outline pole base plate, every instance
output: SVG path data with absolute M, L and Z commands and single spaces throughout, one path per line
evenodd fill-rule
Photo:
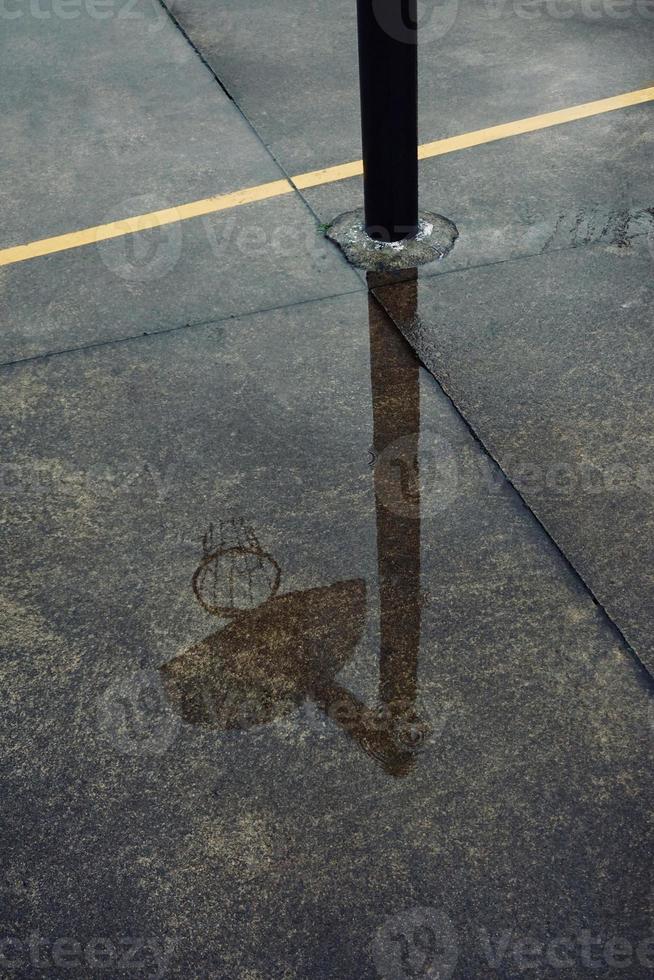
M 362 207 L 354 211 L 347 212 L 335 219 L 326 232 L 327 237 L 340 247 L 351 264 L 365 270 L 378 272 L 395 271 L 412 268 L 443 259 L 452 249 L 458 237 L 458 230 L 452 222 L 440 215 L 426 211 L 419 211 L 419 231 L 416 236 L 399 242 L 384 242 L 371 238 L 366 232 L 364 211 Z

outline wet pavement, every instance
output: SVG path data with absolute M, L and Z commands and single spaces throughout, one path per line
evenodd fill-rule
M 422 162 L 422 204 L 453 219 L 461 236 L 448 258 L 389 281 L 351 269 L 319 224 L 361 205 L 361 181 L 352 179 L 2 268 L 0 521 L 7 541 L 0 580 L 3 657 L 0 976 L 191 977 L 231 980 L 647 978 L 654 968 L 651 854 L 654 633 L 652 610 L 652 285 L 651 106 L 643 105 Z M 221 193 L 359 157 L 352 5 L 184 1 L 171 7 L 197 52 L 158 3 L 132 4 L 103 19 L 89 3 L 73 17 L 3 16 L 0 154 L 4 170 L 2 247 Z M 561 6 L 463 3 L 442 5 L 422 53 L 423 139 L 432 139 L 648 85 L 652 26 L 646 7 L 571 3 Z
M 88 351 L 74 352 L 5 369 L 2 414 L 7 434 L 2 519 L 15 530 L 1 578 L 5 628 L 5 826 L 12 838 L 5 859 L 13 958 L 24 977 L 40 975 L 27 944 L 32 934 L 42 937 L 41 962 L 55 970 L 62 937 L 78 944 L 67 956 L 83 970 L 99 938 L 109 939 L 113 974 L 230 977 L 396 977 L 432 963 L 432 976 L 516 976 L 528 955 L 533 977 L 624 976 L 620 954 L 632 977 L 648 976 L 651 717 L 647 678 L 610 623 L 372 297 L 356 295 Z M 118 969 L 119 951 L 143 941 L 129 970 Z

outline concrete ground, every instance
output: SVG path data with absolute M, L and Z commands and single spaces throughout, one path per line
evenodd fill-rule
M 362 202 L 359 176 L 294 191 L 288 177 L 359 158 L 354 5 L 220 0 L 94 4 L 8 4 L 0 14 L 2 395 L 2 524 L 7 544 L 1 575 L 3 716 L 1 977 L 385 978 L 647 978 L 654 968 L 651 848 L 654 640 L 652 268 L 652 101 L 422 161 L 422 204 L 454 220 L 461 236 L 449 258 L 406 281 L 365 280 L 324 237 L 324 224 Z M 421 139 L 425 142 L 651 86 L 654 12 L 649 2 L 486 3 L 448 0 L 423 25 Z M 8 250 L 33 242 L 273 182 L 287 187 L 269 198 L 76 248 L 72 240 L 21 262 Z

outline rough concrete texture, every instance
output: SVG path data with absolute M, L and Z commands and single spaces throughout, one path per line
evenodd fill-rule
M 29 7 L 18 17 L 4 17 L 0 43 L 0 104 L 3 130 L 0 157 L 6 178 L 11 177 L 11 193 L 2 194 L 3 214 L 0 243 L 3 247 L 60 234 L 142 212 L 137 197 L 151 195 L 151 211 L 277 179 L 281 172 L 250 127 L 158 3 L 140 0 L 128 10 L 111 8 L 112 16 L 97 17 L 92 4 L 80 4 L 73 17 L 30 15 Z
M 649 977 L 647 937 L 651 935 L 651 683 L 576 577 L 375 304 L 354 296 L 4 368 L 2 523 L 13 527 L 1 580 L 3 617 L 3 867 L 6 949 L 21 976 L 61 975 L 73 962 L 82 975 L 145 976 L 252 978 L 396 977 L 432 962 L 432 975 L 462 978 L 521 976 L 527 949 L 532 977 Z M 267 654 L 272 670 L 262 675 L 255 652 Z M 29 936 L 41 939 L 35 966 Z

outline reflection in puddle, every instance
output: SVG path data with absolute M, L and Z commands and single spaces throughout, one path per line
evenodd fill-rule
M 276 561 L 262 549 L 254 531 L 242 521 L 220 522 L 217 535 L 212 524 L 203 539 L 203 558 L 193 577 L 193 590 L 200 605 L 210 614 L 228 619 L 246 609 L 252 609 L 276 595 L 280 585 L 281 571 Z
M 219 729 L 247 729 L 280 718 L 308 699 L 316 700 L 320 690 L 333 684 L 334 677 L 351 659 L 365 627 L 366 587 L 362 580 L 354 580 L 314 589 L 289 593 L 270 599 L 258 608 L 239 612 L 232 622 L 163 667 L 166 689 L 172 702 L 186 721 Z
M 161 668 L 166 694 L 178 715 L 186 722 L 218 730 L 247 730 L 286 716 L 308 701 L 315 705 L 391 775 L 407 774 L 431 729 L 416 714 L 417 670 L 420 641 L 420 490 L 418 464 L 420 417 L 419 364 L 402 337 L 370 294 L 369 315 L 374 436 L 373 440 L 380 609 L 379 703 L 370 708 L 335 680 L 342 669 L 352 660 L 366 625 L 366 584 L 359 579 L 278 595 L 282 572 L 274 558 L 263 550 L 253 530 L 238 521 L 210 528 L 203 540 L 203 557 L 193 578 L 195 596 L 206 612 L 231 622 Z

